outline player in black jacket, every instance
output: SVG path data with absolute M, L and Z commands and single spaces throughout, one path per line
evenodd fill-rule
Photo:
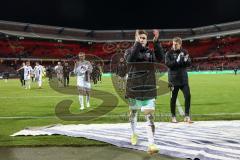
M 65 62 L 63 68 L 63 73 L 64 83 L 64 87 L 68 87 L 69 85 L 69 80 L 71 69 L 67 62 Z
M 24 69 L 23 68 L 18 71 L 21 84 L 22 87 L 25 87 L 24 72 Z M 26 65 L 25 64 L 23 61 L 22 66 L 22 67 Z
M 126 88 L 125 83 L 126 80 L 125 80 L 127 72 L 127 66 L 125 62 L 124 58 L 121 57 L 117 66 L 116 70 L 116 74 L 118 77 L 118 89 L 120 90 L 124 90 Z
M 130 48 L 126 50 L 125 57 L 127 63 L 128 71 L 128 75 L 126 87 L 126 98 L 128 99 L 130 112 L 130 117 L 129 117 L 131 125 L 132 132 L 131 141 L 132 145 L 136 145 L 137 143 L 136 125 L 137 121 L 137 110 L 140 109 L 143 111 L 147 122 L 146 123 L 147 135 L 149 143 L 148 152 L 150 153 L 154 153 L 158 152 L 158 149 L 154 143 L 154 134 L 155 130 L 154 119 L 153 115 L 155 108 L 155 100 L 157 96 L 156 84 L 154 63 L 158 60 L 163 60 L 163 52 L 162 48 L 158 39 L 159 38 L 159 34 L 158 30 L 154 30 L 154 37 L 153 41 L 154 47 L 154 51 L 150 50 L 147 46 L 147 32 L 143 30 L 137 30 L 136 32 L 134 45 Z
M 172 116 L 172 121 L 173 123 L 177 123 L 175 109 L 176 111 L 176 101 L 179 89 L 182 91 L 185 99 L 185 116 L 184 121 L 187 122 L 192 123 L 191 119 L 190 118 L 190 105 L 191 97 L 189 85 L 188 80 L 188 76 L 186 68 L 190 66 L 191 64 L 191 60 L 187 51 L 183 49 L 182 48 L 182 39 L 178 37 L 174 37 L 176 38 L 173 38 L 173 42 L 171 50 L 167 52 L 165 58 L 165 62 L 169 69 L 168 74 L 168 78 L 169 84 L 171 88 L 171 98 L 170 105 Z

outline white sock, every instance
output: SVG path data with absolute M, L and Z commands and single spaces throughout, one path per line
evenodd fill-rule
M 38 82 L 38 86 L 41 87 L 42 85 L 42 80 L 39 80 Z
M 137 110 L 132 110 L 130 116 L 130 122 L 132 134 L 136 134 L 137 119 Z
M 148 139 L 149 145 L 154 144 L 154 137 L 155 127 L 153 119 L 153 116 L 150 114 L 146 115 L 145 114 L 146 121 L 147 119 L 146 124 L 147 137 Z
M 30 81 L 32 80 L 27 80 L 26 83 L 26 89 L 30 89 L 31 88 L 31 84 L 30 86 L 31 82 Z
M 25 89 L 27 89 L 28 85 L 28 81 L 26 79 L 25 83 L 24 87 L 25 85 Z
M 122 86 L 123 91 L 125 88 L 125 83 L 123 81 Z
M 29 89 L 31 89 L 31 81 L 29 81 Z
M 90 107 L 90 96 L 88 95 L 86 95 L 86 101 L 87 107 Z
M 84 100 L 82 95 L 79 95 L 79 102 L 82 110 L 84 107 Z

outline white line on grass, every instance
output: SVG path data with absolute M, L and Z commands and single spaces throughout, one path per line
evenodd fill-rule
M 51 98 L 66 97 L 74 97 L 74 95 L 65 95 L 59 96 L 61 95 L 57 96 L 22 96 L 10 97 L 4 96 L 6 97 L 0 97 L 0 99 L 21 99 L 36 98 Z
M 0 119 L 44 119 L 42 118 L 47 119 L 54 119 L 52 118 L 56 119 L 58 117 L 54 116 L 2 116 L 4 117 L 0 117 Z M 240 115 L 240 111 L 239 113 L 220 113 L 204 114 L 190 114 L 193 116 L 227 116 Z M 100 117 L 92 116 L 82 116 L 80 117 L 84 117 L 88 118 L 86 117 L 99 118 L 104 117 L 108 118 L 113 117 L 124 117 L 127 115 L 104 115 Z M 154 115 L 157 117 L 168 117 L 172 116 L 168 113 L 164 113 L 166 114 Z M 143 115 L 138 115 L 141 116 L 145 116 Z
M 176 104 L 180 115 L 183 116 L 184 116 L 184 112 L 182 107 L 178 99 L 177 100 Z

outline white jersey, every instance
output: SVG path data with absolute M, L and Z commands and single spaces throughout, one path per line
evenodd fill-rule
M 56 67 L 54 68 L 56 73 L 59 74 L 63 74 L 63 66 L 56 65 L 58 66 L 54 66 Z
M 77 63 L 74 69 L 74 73 L 78 76 L 85 76 L 87 71 L 89 76 L 90 72 L 91 73 L 93 68 L 92 67 L 91 63 L 89 61 L 85 61 L 85 60 L 81 62 L 77 62 Z
M 22 67 L 24 68 L 24 80 L 28 80 L 32 77 L 31 76 L 33 70 L 31 66 L 26 66 Z
M 74 69 L 74 72 L 77 76 L 77 86 L 81 88 L 87 89 L 91 89 L 90 78 L 90 73 L 91 73 L 93 68 L 92 67 L 91 63 L 89 61 L 85 61 L 85 60 L 81 62 L 77 62 Z
M 35 77 L 42 77 L 43 73 L 43 66 L 39 65 L 34 67 L 34 71 Z

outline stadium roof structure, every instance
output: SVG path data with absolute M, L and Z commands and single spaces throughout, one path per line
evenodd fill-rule
M 2 38 L 11 36 L 24 37 L 40 39 L 51 39 L 61 41 L 98 42 L 113 42 L 130 41 L 134 41 L 135 30 L 90 30 L 70 28 L 61 27 L 55 26 L 39 25 L 35 24 L 14 22 L 6 21 L 0 21 L 0 36 L 2 40 Z M 175 29 L 160 29 L 161 41 L 167 41 L 171 40 L 174 36 L 179 36 L 183 38 L 183 40 L 191 40 L 208 38 L 215 37 L 220 38 L 221 36 L 236 35 L 240 34 L 240 21 L 236 21 L 232 22 L 220 24 L 217 24 L 195 28 Z M 151 39 L 153 35 L 151 34 L 152 30 L 147 30 Z

